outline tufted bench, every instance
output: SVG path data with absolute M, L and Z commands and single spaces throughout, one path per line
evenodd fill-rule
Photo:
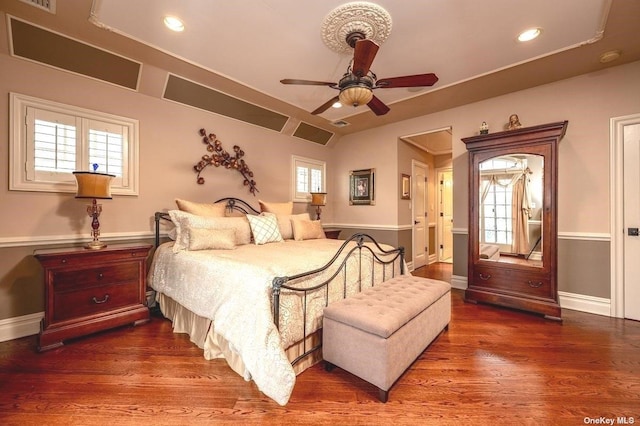
M 389 389 L 443 329 L 448 329 L 451 313 L 451 286 L 446 282 L 407 275 L 395 277 L 372 288 L 331 304 L 324 309 L 323 330 L 323 357 L 327 371 L 337 366 L 371 383 L 379 388 L 379 397 L 382 402 L 387 402 Z

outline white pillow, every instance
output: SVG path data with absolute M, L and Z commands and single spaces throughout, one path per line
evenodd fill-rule
M 178 252 L 189 248 L 189 228 L 212 229 L 231 229 L 235 231 L 236 243 L 238 245 L 250 244 L 251 240 L 251 230 L 248 220 L 244 217 L 209 217 L 199 216 L 178 210 L 170 210 L 169 214 L 175 226 L 176 234 L 176 238 L 173 247 L 173 252 Z
M 253 236 L 254 242 L 256 245 L 260 245 L 272 242 L 279 242 L 283 241 L 282 234 L 281 236 L 275 214 L 264 213 L 258 216 L 252 215 L 248 215 L 247 218 L 249 222 Z
M 228 250 L 236 249 L 236 243 L 235 230 L 231 229 L 217 229 L 195 228 L 188 228 L 189 238 L 189 245 L 188 249 L 192 251 L 197 250 L 219 249 Z

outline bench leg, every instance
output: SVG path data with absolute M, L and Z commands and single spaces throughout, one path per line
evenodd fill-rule
M 330 372 L 336 367 L 335 365 L 327 361 L 324 361 L 324 365 L 325 371 Z
M 386 391 L 382 389 L 378 388 L 379 394 L 379 400 L 384 403 L 386 403 L 388 400 L 388 396 L 389 392 L 387 389 Z

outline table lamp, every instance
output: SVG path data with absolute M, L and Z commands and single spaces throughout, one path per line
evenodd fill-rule
M 326 193 L 322 192 L 311 192 L 311 198 L 312 196 L 311 205 L 316 207 L 316 220 L 320 220 L 321 208 L 321 206 L 325 206 L 326 204 Z
M 87 206 L 87 213 L 92 219 L 92 234 L 93 240 L 84 246 L 88 249 L 101 249 L 106 247 L 107 245 L 99 240 L 100 230 L 100 226 L 98 218 L 102 210 L 102 205 L 97 203 L 97 199 L 112 199 L 110 191 L 110 184 L 115 175 L 84 171 L 74 171 L 73 173 L 77 182 L 77 189 L 76 198 L 85 198 L 92 199 L 92 204 Z

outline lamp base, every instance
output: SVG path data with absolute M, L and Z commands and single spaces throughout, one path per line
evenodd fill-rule
M 102 249 L 107 247 L 107 244 L 96 240 L 97 241 L 92 241 L 88 243 L 84 246 L 86 249 L 97 250 Z

